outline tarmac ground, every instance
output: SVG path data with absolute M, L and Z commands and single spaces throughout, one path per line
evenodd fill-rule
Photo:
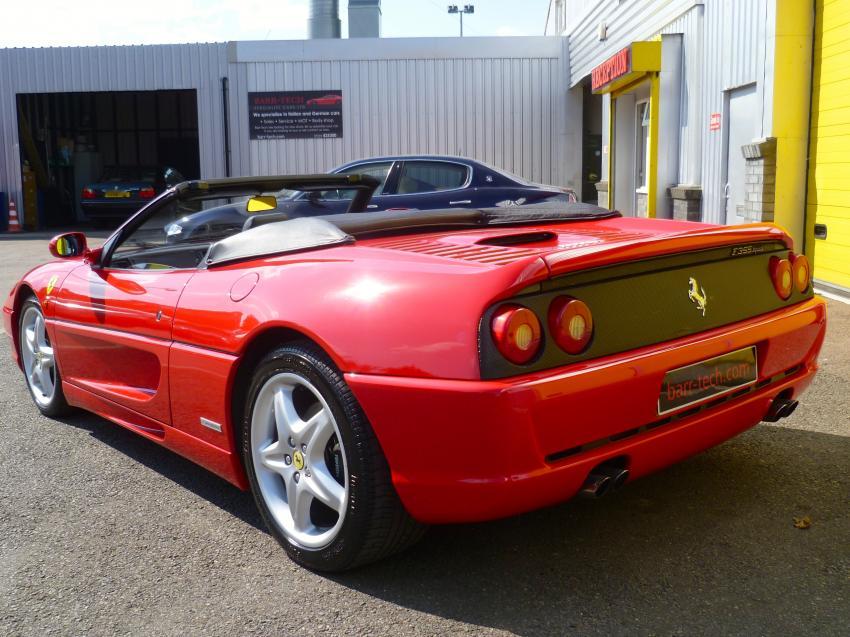
M 662 472 L 632 483 L 615 495 L 592 502 L 578 500 L 522 516 L 485 524 L 437 527 L 405 554 L 334 578 L 317 575 L 295 566 L 263 527 L 251 497 L 190 462 L 114 424 L 84 412 L 61 421 L 42 417 L 30 401 L 23 376 L 12 362 L 6 337 L 0 344 L 0 635 L 241 635 L 250 633 L 284 635 L 514 634 L 519 635 L 850 635 L 850 306 L 830 300 L 828 333 L 819 374 L 793 416 L 775 425 L 762 424 L 724 444 Z M 3 296 L 28 268 L 49 258 L 46 234 L 0 235 L 0 290 Z M 795 519 L 810 518 L 809 528 L 796 528 Z

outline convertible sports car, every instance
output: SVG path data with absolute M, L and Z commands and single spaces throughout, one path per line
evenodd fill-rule
M 37 408 L 50 417 L 74 407 L 85 408 L 178 452 L 253 494 L 267 526 L 295 561 L 315 570 L 340 571 L 386 556 L 416 541 L 427 524 L 495 519 L 562 502 L 579 494 L 595 498 L 725 440 L 763 420 L 774 421 L 791 413 L 814 375 L 825 329 L 825 304 L 812 293 L 810 266 L 781 228 L 768 224 L 731 227 L 635 218 L 580 203 L 506 208 L 399 213 L 363 211 L 378 181 L 367 177 L 317 175 L 185 182 L 167 191 L 115 232 L 102 248 L 89 249 L 82 233 L 60 234 L 49 247 L 57 260 L 33 269 L 14 287 L 3 307 L 4 324 Z M 188 204 L 242 195 L 254 216 L 228 237 L 169 244 L 164 229 Z M 288 220 L 273 208 L 276 193 L 284 189 L 354 189 L 348 213 Z

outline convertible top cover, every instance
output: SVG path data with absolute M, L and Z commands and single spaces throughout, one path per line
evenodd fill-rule
M 353 242 L 354 238 L 327 221 L 317 218 L 297 218 L 262 226 L 254 227 L 217 242 L 211 245 L 204 260 L 206 266 L 211 267 L 258 257 L 282 254 Z

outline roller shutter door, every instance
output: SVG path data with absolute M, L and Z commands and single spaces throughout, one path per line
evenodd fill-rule
M 807 207 L 809 221 L 826 230 L 826 238 L 816 238 L 811 246 L 814 257 L 814 274 L 816 279 L 850 290 L 850 63 L 850 3 L 846 0 L 817 0 L 816 11 L 810 155 Z

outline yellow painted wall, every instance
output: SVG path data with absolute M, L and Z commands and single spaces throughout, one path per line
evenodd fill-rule
M 850 289 L 850 62 L 850 0 L 816 0 L 812 103 L 807 204 L 807 250 L 814 263 L 814 276 L 819 280 Z M 813 238 L 814 223 L 826 224 L 828 237 L 824 240 Z

